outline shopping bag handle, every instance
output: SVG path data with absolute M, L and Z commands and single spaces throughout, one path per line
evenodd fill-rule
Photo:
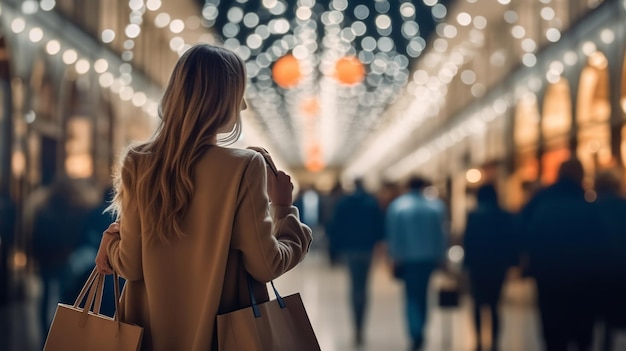
M 98 273 L 96 268 L 94 268 L 80 292 L 73 306 L 78 309 L 80 309 L 80 304 L 87 294 L 87 299 L 83 308 L 82 315 L 79 324 L 82 328 L 86 324 L 89 311 L 93 311 L 96 315 L 100 314 L 100 310 L 103 293 L 105 275 Z M 119 275 L 114 271 L 115 308 L 116 308 L 113 318 L 118 323 L 118 333 L 120 328 L 119 312 L 120 308 L 120 300 Z
M 248 286 L 248 290 L 251 304 L 255 318 L 261 317 L 260 308 L 259 310 L 258 304 L 254 295 L 253 286 L 254 280 L 249 273 L 246 273 Z M 276 297 L 276 300 L 281 309 L 287 307 L 282 297 L 277 290 L 275 286 L 273 281 L 269 281 Z

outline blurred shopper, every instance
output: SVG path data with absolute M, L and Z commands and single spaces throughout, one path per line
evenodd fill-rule
M 479 188 L 477 195 L 477 207 L 468 214 L 467 223 L 464 238 L 465 259 L 464 264 L 469 276 L 472 297 L 474 302 L 474 317 L 477 345 L 475 350 L 482 350 L 481 336 L 482 326 L 481 309 L 486 306 L 491 312 L 491 339 L 492 351 L 497 349 L 500 326 L 498 307 L 502 287 L 508 268 L 517 262 L 514 244 L 514 228 L 512 215 L 504 210 L 499 205 L 497 193 L 493 185 L 488 184 Z
M 606 255 L 606 267 L 601 278 L 601 290 L 597 300 L 602 301 L 602 317 L 604 321 L 605 336 L 603 342 L 603 350 L 608 351 L 613 350 L 615 329 L 626 328 L 626 235 L 625 231 L 626 225 L 626 201 L 623 190 L 623 174 L 615 170 L 601 172 L 596 178 L 595 187 L 598 196 L 597 203 L 600 215 L 608 231 Z
M 572 343 L 577 351 L 587 351 L 591 345 L 594 322 L 594 289 L 598 289 L 598 277 L 602 269 L 602 250 L 606 234 L 595 206 L 585 200 L 582 184 L 584 172 L 581 162 L 576 159 L 570 159 L 560 166 L 556 183 L 538 192 L 528 205 L 526 218 L 529 222 L 526 228 L 530 274 L 536 279 L 539 307 L 543 329 L 543 335 L 547 351 L 566 351 Z
M 329 193 L 321 198 L 320 215 L 320 220 L 322 227 L 323 225 L 326 241 L 327 251 L 331 265 L 336 265 L 339 260 L 336 249 L 336 245 L 332 240 L 329 233 L 330 233 L 333 219 L 336 207 L 340 199 L 344 197 L 344 193 L 341 182 L 337 181 Z
M 118 215 L 119 223 L 112 223 L 103 235 L 96 261 L 99 272 L 111 274 L 114 270 L 127 279 L 119 312 L 121 320 L 142 326 L 144 330 L 142 350 L 164 351 L 177 350 L 217 350 L 216 316 L 250 306 L 249 288 L 259 303 L 270 300 L 265 284 L 293 268 L 306 256 L 312 239 L 311 230 L 300 221 L 297 209 L 293 206 L 291 177 L 276 169 L 268 152 L 260 148 L 249 150 L 226 147 L 239 139 L 242 130 L 240 111 L 246 108 L 244 97 L 246 86 L 245 64 L 234 52 L 221 47 L 205 44 L 196 44 L 179 57 L 161 100 L 161 125 L 150 140 L 130 146 L 123 157 L 112 208 Z
M 429 281 L 433 271 L 442 263 L 447 243 L 446 237 L 445 222 L 446 213 L 445 206 L 441 200 L 424 196 L 423 190 L 429 184 L 424 178 L 414 177 L 409 182 L 409 191 L 392 201 L 388 208 L 386 215 L 386 233 L 389 255 L 394 267 L 394 275 L 403 282 L 405 287 L 406 313 L 409 333 L 412 342 L 410 350 L 420 350 L 425 342 L 423 333 L 427 315 L 427 294 Z
M 9 194 L 4 193 L 0 191 L 0 307 L 9 301 L 9 285 L 10 280 L 9 263 L 9 258 L 10 250 L 13 244 L 16 220 L 16 215 L 15 206 Z
M 340 199 L 335 209 L 329 233 L 335 251 L 339 257 L 347 266 L 350 279 L 350 294 L 353 323 L 355 335 L 355 345 L 360 346 L 364 341 L 363 333 L 366 309 L 368 302 L 368 279 L 375 245 L 384 238 L 383 215 L 374 196 L 367 192 L 361 179 L 356 179 L 355 184 L 355 191 Z
M 114 216 L 105 210 L 111 203 L 113 196 L 113 189 L 110 186 L 101 192 L 101 198 L 99 204 L 88 211 L 85 226 L 85 231 L 81 240 L 80 245 L 71 255 L 69 261 L 71 267 L 72 277 L 72 284 L 68 296 L 74 297 L 78 295 L 85 282 L 91 273 L 94 266 L 94 261 L 96 257 L 103 231 L 107 229 L 110 223 L 114 221 Z M 112 317 L 115 312 L 115 305 L 113 276 L 106 276 L 105 281 L 102 301 L 100 313 Z
M 85 188 L 77 180 L 61 177 L 51 184 L 43 204 L 36 210 L 33 228 L 33 254 L 37 262 L 43 290 L 40 305 L 40 327 L 45 337 L 54 312 L 54 308 L 59 301 L 68 302 L 66 297 L 72 281 L 71 267 L 69 263 L 71 255 L 79 246 L 84 236 L 86 215 L 91 205 Z

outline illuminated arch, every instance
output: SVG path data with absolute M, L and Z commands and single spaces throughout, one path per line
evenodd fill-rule
M 621 114 L 624 120 L 626 120 L 626 59 L 625 57 L 622 69 L 621 84 L 620 104 L 621 110 Z M 626 126 L 622 126 L 621 135 L 621 145 L 622 165 L 626 165 Z
M 609 84 L 608 61 L 605 55 L 600 52 L 596 52 L 589 57 L 586 65 L 582 70 L 578 89 L 576 122 L 578 127 L 577 140 L 578 140 L 576 154 L 582 161 L 588 175 L 592 177 L 598 168 L 610 166 L 612 159 L 610 140 L 610 122 L 611 110 L 609 96 Z
M 513 173 L 507 182 L 507 196 L 502 200 L 506 201 L 505 206 L 514 211 L 519 210 L 528 200 L 531 195 L 526 191 L 526 185 L 531 184 L 538 179 L 539 173 L 537 154 L 540 132 L 540 119 L 539 108 L 536 95 L 529 92 L 520 98 L 516 105 L 513 125 L 514 157 L 515 162 Z
M 542 170 L 541 179 L 542 183 L 547 184 L 551 184 L 556 180 L 559 166 L 562 162 L 570 157 L 569 142 L 572 124 L 572 115 L 570 87 L 568 80 L 562 77 L 559 81 L 549 86 L 545 94 L 541 126 L 541 131 L 543 135 L 544 147 L 544 152 L 541 159 Z

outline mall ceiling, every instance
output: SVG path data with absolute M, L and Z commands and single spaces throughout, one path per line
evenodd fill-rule
M 339 168 L 350 160 L 370 133 L 382 123 L 384 112 L 400 95 L 409 79 L 412 67 L 419 58 L 438 22 L 446 18 L 447 10 L 454 0 L 379 0 L 373 1 L 323 0 L 198 0 L 206 26 L 210 27 L 226 46 L 236 52 L 245 60 L 250 84 L 246 93 L 246 98 L 267 138 L 274 143 L 273 148 L 291 168 L 305 168 L 312 171 L 328 168 Z

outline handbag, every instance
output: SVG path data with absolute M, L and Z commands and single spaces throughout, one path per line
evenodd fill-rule
M 99 314 L 104 284 L 104 275 L 97 273 L 96 268 L 94 268 L 73 306 L 59 303 L 44 346 L 44 351 L 81 351 L 85 350 L 94 351 L 136 351 L 140 350 L 143 333 L 143 328 L 139 326 L 121 322 L 119 318 L 119 302 L 120 298 L 119 279 L 116 273 L 114 277 L 116 308 L 116 312 L 113 318 Z M 86 302 L 82 310 L 79 306 L 87 294 Z
M 276 299 L 271 301 L 259 304 L 254 296 L 252 286 L 252 279 L 248 273 L 248 289 L 250 297 L 251 306 L 228 313 L 217 315 L 217 334 L 219 351 L 320 351 L 320 347 L 307 314 L 299 292 L 282 298 L 272 282 L 271 283 Z

